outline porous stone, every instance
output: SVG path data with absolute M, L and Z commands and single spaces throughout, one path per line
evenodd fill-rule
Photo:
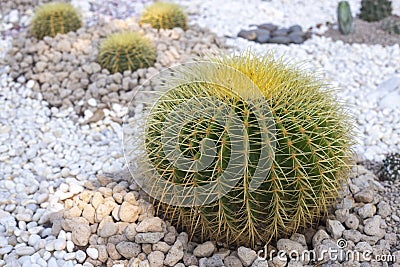
M 204 243 L 199 245 L 194 249 L 193 254 L 194 255 L 197 257 L 201 258 L 204 257 L 208 257 L 212 255 L 215 249 L 215 246 L 213 242 L 209 241 L 208 241 Z
M 165 264 L 169 266 L 173 266 L 179 262 L 183 257 L 184 255 L 183 246 L 180 240 L 177 240 L 168 252 L 168 253 L 165 258 L 164 263 Z
M 238 248 L 237 252 L 238 256 L 242 263 L 245 267 L 249 266 L 254 262 L 257 257 L 257 253 L 253 250 L 242 246 Z

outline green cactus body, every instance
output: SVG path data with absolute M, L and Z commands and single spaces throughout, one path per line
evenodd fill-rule
M 180 6 L 172 3 L 162 2 L 156 2 L 151 5 L 147 7 L 145 11 L 142 14 L 140 18 L 140 23 L 142 24 L 149 23 L 153 28 L 160 29 L 171 29 L 175 27 L 179 27 L 185 30 L 187 27 L 187 16 L 183 11 Z
M 349 3 L 346 1 L 342 1 L 338 3 L 337 13 L 339 29 L 342 34 L 347 35 L 352 32 L 353 28 L 353 18 L 350 7 Z
M 81 27 L 82 23 L 80 15 L 74 8 L 71 4 L 67 3 L 63 3 L 51 3 L 40 6 L 36 12 L 32 22 L 32 31 L 36 38 L 42 39 L 46 36 L 55 37 L 58 33 L 63 34 L 67 33 L 71 31 L 75 31 Z
M 151 187 L 148 192 L 153 196 L 159 213 L 194 234 L 206 239 L 223 241 L 229 244 L 253 246 L 259 241 L 268 242 L 273 238 L 290 235 L 300 227 L 305 227 L 319 219 L 335 201 L 345 181 L 350 162 L 352 138 L 351 124 L 340 106 L 333 98 L 331 90 L 311 75 L 275 59 L 270 54 L 261 58 L 249 52 L 237 56 L 214 59 L 215 66 L 193 67 L 182 71 L 182 85 L 169 84 L 171 89 L 157 100 L 152 108 L 146 123 L 143 149 L 145 156 L 137 165 L 144 184 Z M 203 187 L 214 182 L 218 197 L 214 199 L 210 189 L 202 191 L 174 191 L 174 185 L 180 185 L 183 189 Z M 189 168 L 182 167 L 179 156 L 194 161 L 208 157 L 208 164 L 193 165 Z M 194 195 L 198 199 L 202 197 L 201 205 L 180 205 Z M 260 95 L 249 90 L 250 86 L 243 83 L 244 78 L 250 80 L 259 89 Z M 255 188 L 256 178 L 267 168 L 264 179 Z M 228 76 L 226 68 L 235 70 L 237 74 Z M 172 147 L 180 152 L 175 154 L 165 147 Z M 210 82 L 201 82 L 211 77 Z
M 393 16 L 383 20 L 381 25 L 381 29 L 390 34 L 400 34 L 400 17 L 398 16 Z
M 382 19 L 391 15 L 392 13 L 392 2 L 389 0 L 362 0 L 361 3 L 361 11 L 360 18 L 363 20 L 370 22 L 382 20 Z
M 157 54 L 154 45 L 146 38 L 135 32 L 120 32 L 109 36 L 101 43 L 98 58 L 100 65 L 104 68 L 108 69 L 111 73 L 122 72 L 128 70 L 134 71 L 140 68 L 146 68 L 151 66 L 155 63 Z

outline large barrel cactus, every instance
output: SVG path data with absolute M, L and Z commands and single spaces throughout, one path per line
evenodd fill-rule
M 245 52 L 240 55 L 216 58 L 210 62 L 200 62 L 177 69 L 166 81 L 166 92 L 152 92 L 157 96 L 154 105 L 142 114 L 149 113 L 143 125 L 143 135 L 130 150 L 134 155 L 130 161 L 134 178 L 155 201 L 159 215 L 169 219 L 191 233 L 204 239 L 219 240 L 231 244 L 254 246 L 258 242 L 269 242 L 272 238 L 290 235 L 300 227 L 304 227 L 315 222 L 327 211 L 327 207 L 335 201 L 348 173 L 351 155 L 351 124 L 345 112 L 332 95 L 332 91 L 314 76 L 274 58 L 271 54 L 259 58 L 251 52 Z M 134 139 L 127 134 L 125 144 L 130 146 Z M 138 123 L 131 124 L 136 129 L 130 133 L 140 133 Z
M 346 1 L 340 1 L 337 8 L 337 13 L 339 29 L 342 34 L 347 35 L 352 32 L 353 28 L 353 18 L 350 7 L 349 3 Z
M 153 28 L 160 29 L 171 29 L 175 27 L 179 27 L 185 30 L 187 27 L 187 16 L 179 5 L 173 3 L 163 2 L 155 2 L 146 8 L 142 14 L 140 18 L 140 24 L 146 23 L 150 24 Z
M 382 19 L 391 15 L 392 13 L 392 2 L 389 0 L 362 0 L 361 3 L 361 9 L 360 18 L 363 20 L 370 22 L 382 20 Z
M 42 5 L 38 8 L 32 21 L 32 31 L 36 38 L 42 39 L 46 36 L 55 37 L 58 33 L 63 34 L 67 33 L 71 31 L 75 31 L 80 28 L 82 24 L 81 17 L 77 10 L 70 4 L 61 2 L 55 2 Z

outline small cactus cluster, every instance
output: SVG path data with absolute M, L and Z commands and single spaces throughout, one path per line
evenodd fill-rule
M 389 0 L 362 0 L 361 3 L 361 11 L 360 18 L 363 20 L 370 22 L 379 21 L 391 15 L 392 13 L 392 2 Z
M 107 69 L 112 73 L 121 72 L 121 73 L 127 70 L 134 71 L 140 68 L 146 68 L 151 66 L 155 63 L 157 55 L 154 45 L 146 38 L 135 32 L 120 32 L 112 34 L 101 43 L 98 57 L 98 61 L 102 67 Z
M 257 242 L 268 242 L 274 238 L 291 235 L 300 227 L 306 227 L 321 218 L 335 201 L 347 177 L 351 164 L 352 129 L 349 119 L 339 103 L 334 99 L 332 90 L 316 77 L 284 62 L 276 59 L 271 53 L 261 57 L 249 51 L 238 55 L 217 57 L 204 65 L 200 64 L 180 69 L 167 81 L 167 90 L 157 98 L 149 111 L 146 121 L 143 125 L 143 138 L 137 143 L 142 145 L 131 154 L 137 155 L 130 162 L 136 166 L 133 176 L 149 195 L 153 197 L 159 214 L 203 239 L 219 240 L 227 243 L 254 247 Z M 129 137 L 124 140 L 135 140 Z
M 398 16 L 392 16 L 388 18 L 386 18 L 384 19 L 381 24 L 381 29 L 390 34 L 400 34 L 400 17 Z
M 144 23 L 150 24 L 153 28 L 160 29 L 171 29 L 177 27 L 179 27 L 185 30 L 187 27 L 187 17 L 179 5 L 173 3 L 161 2 L 156 2 L 151 5 L 147 7 L 140 17 L 140 24 L 146 24 Z
M 45 36 L 55 37 L 58 33 L 63 34 L 67 33 L 71 31 L 75 31 L 81 27 L 82 23 L 80 15 L 77 11 L 71 4 L 67 3 L 60 2 L 58 3 L 50 3 L 42 5 L 38 8 L 32 21 L 32 31 L 35 37 L 42 40 Z
M 346 1 L 340 1 L 338 5 L 337 10 L 337 14 L 339 29 L 342 34 L 347 35 L 352 32 L 353 28 L 353 18 L 350 7 L 349 3 Z
M 397 179 L 400 179 L 400 153 L 389 153 L 383 161 L 382 163 L 383 163 L 380 169 L 379 174 L 381 180 L 386 180 L 393 181 Z

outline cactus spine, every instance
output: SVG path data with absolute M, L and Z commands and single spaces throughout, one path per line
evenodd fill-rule
M 346 179 L 351 155 L 352 133 L 350 123 L 342 108 L 334 99 L 331 91 L 315 77 L 270 56 L 259 57 L 249 51 L 236 56 L 216 58 L 210 64 L 187 67 L 173 75 L 180 78 L 180 84 L 170 81 L 167 86 L 170 90 L 156 100 L 144 125 L 142 147 L 134 152 L 144 151 L 132 161 L 136 168 L 134 177 L 140 177 L 140 184 L 154 199 L 159 213 L 203 239 L 219 240 L 231 244 L 254 246 L 258 241 L 268 242 L 273 238 L 290 235 L 300 227 L 304 227 L 316 221 L 336 199 Z M 269 169 L 262 181 L 258 180 L 265 168 Z M 208 185 L 213 185 L 205 191 L 201 189 Z M 191 201 L 200 205 L 187 205 Z M 180 185 L 182 192 L 175 187 Z M 257 90 L 253 90 L 252 83 Z
M 82 23 L 80 15 L 70 3 L 51 3 L 45 4 L 39 7 L 36 12 L 32 22 L 32 32 L 38 39 L 42 39 L 46 36 L 55 37 L 58 33 L 63 34 L 67 33 L 71 31 L 75 31 L 81 27 Z
M 382 19 L 391 15 L 392 13 L 392 2 L 389 0 L 362 0 L 361 3 L 361 11 L 360 18 L 363 20 L 370 22 L 382 20 Z
M 350 7 L 349 3 L 346 1 L 340 1 L 337 8 L 337 13 L 339 29 L 342 34 L 347 35 L 352 32 L 353 28 L 353 18 Z

